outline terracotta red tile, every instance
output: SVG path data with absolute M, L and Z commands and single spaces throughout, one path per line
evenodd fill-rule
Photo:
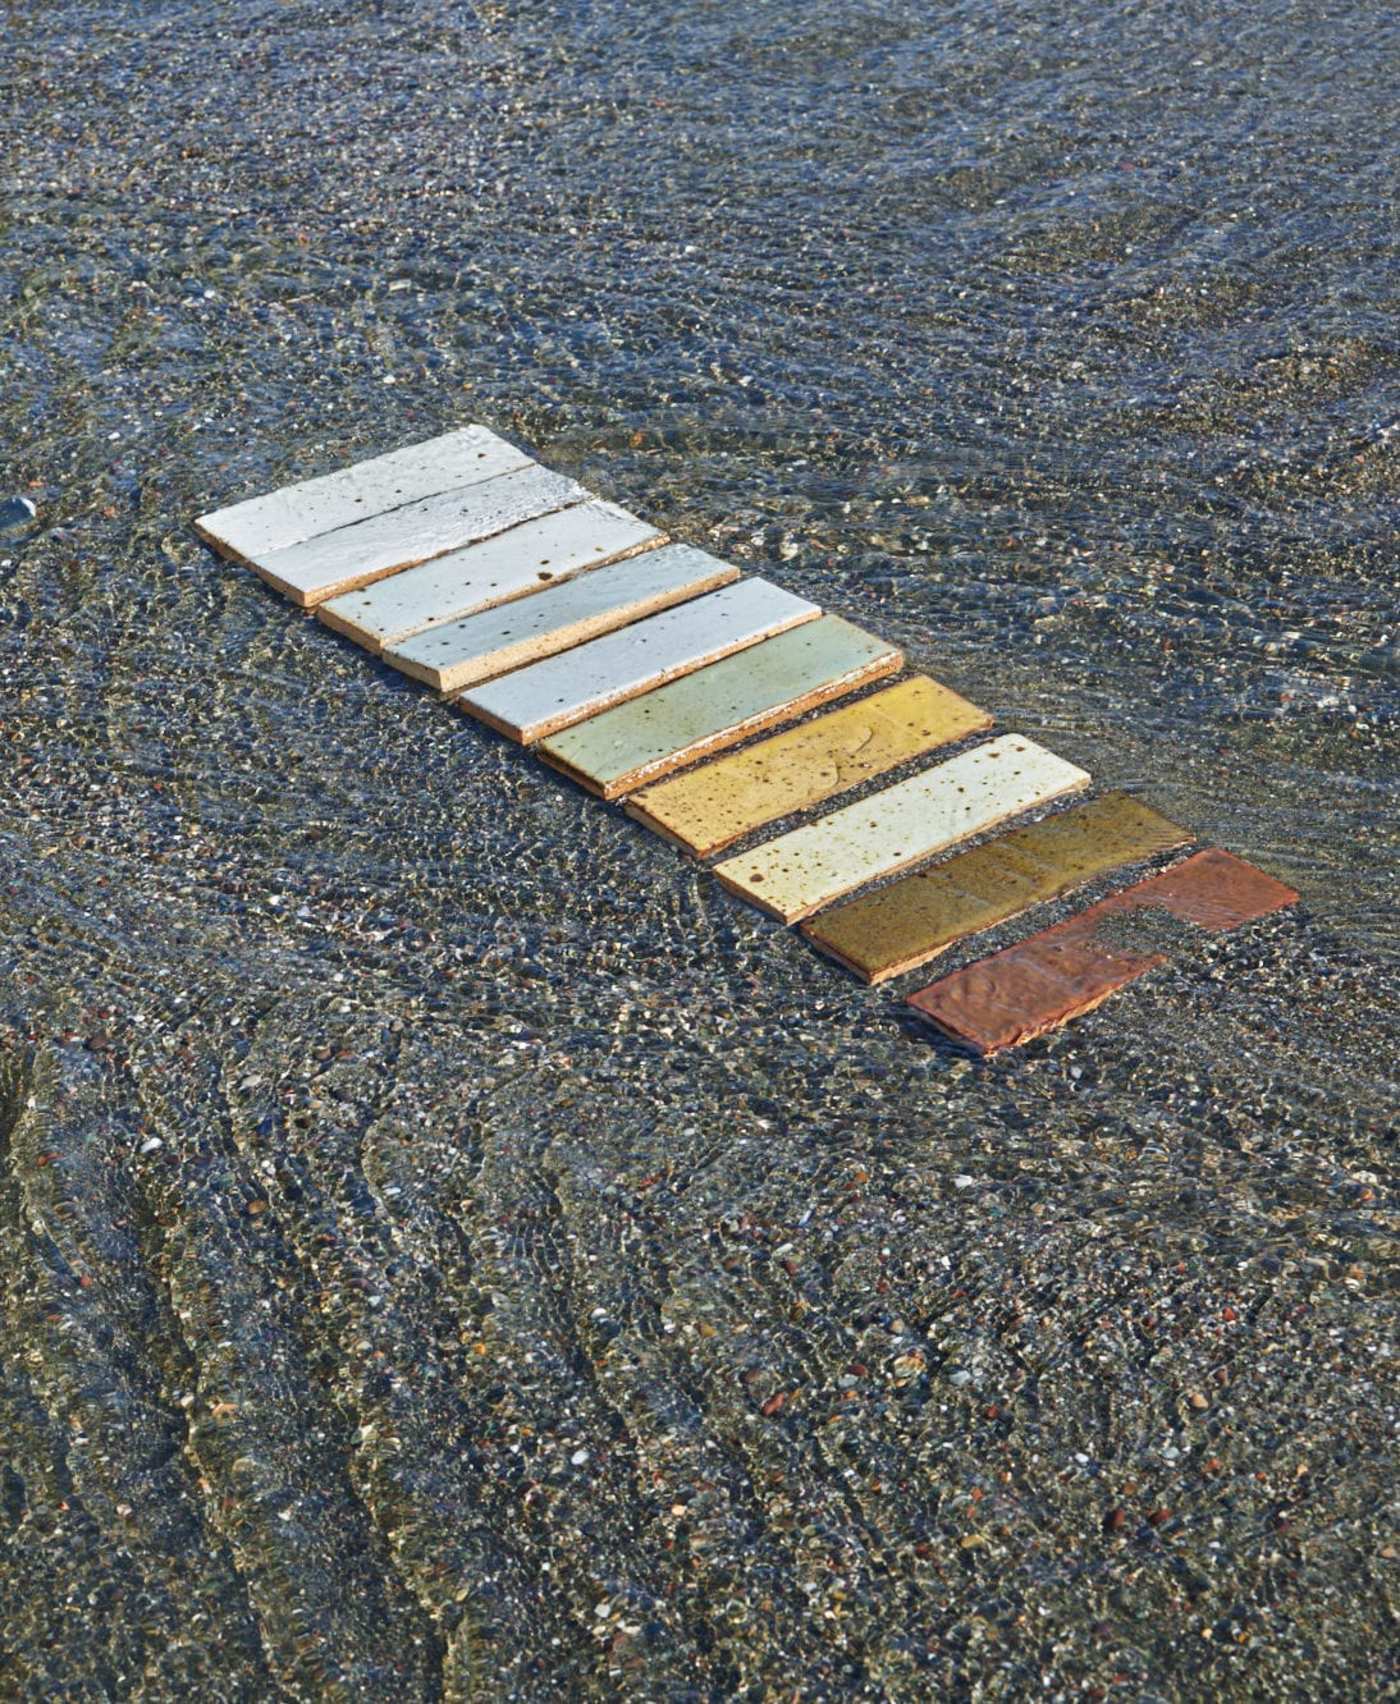
M 1168 959 L 1165 952 L 1115 943 L 1107 927 L 1115 917 L 1154 908 L 1213 932 L 1222 932 L 1297 902 L 1298 893 L 1228 852 L 1211 848 L 1101 901 L 1076 916 L 944 978 L 910 997 L 911 1008 L 953 1038 L 987 1054 L 1031 1040 L 1096 1007 L 1114 992 Z

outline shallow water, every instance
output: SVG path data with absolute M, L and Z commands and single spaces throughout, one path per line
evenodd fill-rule
M 0 1173 L 0 1691 L 24 1698 L 842 1697 L 1381 1697 L 1393 1563 L 1385 1393 L 1395 1240 L 1386 1191 L 1395 1029 L 1395 539 L 1400 500 L 1395 194 L 1400 25 L 1382 5 L 815 5 L 65 4 L 11 9 L 0 72 L 4 496 L 28 495 L 39 516 L 0 538 L 4 1107 Z M 900 1016 L 915 977 L 862 989 L 641 830 L 213 559 L 188 531 L 194 513 L 475 418 L 649 517 L 874 629 L 999 717 L 1299 887 L 1303 908 L 1189 952 L 1061 1035 L 984 1066 L 957 1057 Z

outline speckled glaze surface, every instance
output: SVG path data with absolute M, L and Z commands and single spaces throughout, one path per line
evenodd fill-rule
M 397 642 L 383 653 L 389 664 L 443 691 L 452 691 L 535 661 L 738 579 L 739 569 L 689 545 L 670 545 L 591 570 L 557 586 L 547 585 L 502 607 L 424 629 Z
M 903 659 L 896 647 L 833 616 L 821 616 L 540 742 L 540 756 L 609 799 L 708 752 L 720 751 L 751 735 L 898 670 Z
M 674 4 L 317 0 L 54 0 L 8 9 L 0 65 L 2 476 L 0 519 L 0 1691 L 26 1700 L 849 1699 L 1385 1699 L 1395 1584 L 1388 1398 L 1394 1382 L 1395 710 L 1397 16 L 1391 4 Z M 977 705 L 1303 892 L 1303 904 L 1190 947 L 1067 1030 L 978 1064 L 902 1010 L 927 973 L 866 989 L 643 829 L 308 618 L 192 535 L 191 517 L 476 420 L 647 520 L 874 631 Z M 1025 918 L 975 941 L 979 956 L 1035 926 Z
M 912 970 L 971 933 L 983 931 L 1121 866 L 1158 855 L 1191 840 L 1190 833 L 1140 801 L 1121 794 L 1109 794 L 986 841 L 971 850 L 900 879 L 874 893 L 829 909 L 802 926 L 807 938 L 873 983 Z
M 665 540 L 652 524 L 614 504 L 595 499 L 579 502 L 510 528 L 496 536 L 399 571 L 367 587 L 328 600 L 316 610 L 319 619 L 373 652 L 394 644 L 412 634 L 533 595 L 543 587 L 563 582 L 602 563 L 650 550 Z
M 991 724 L 987 714 L 926 676 L 916 676 L 837 708 L 683 775 L 643 789 L 629 801 L 628 812 L 703 857 L 785 816 L 818 804 Z
M 454 705 L 525 744 L 579 723 L 720 660 L 820 617 L 820 606 L 762 577 L 746 577 L 732 584 L 494 680 L 464 690 L 453 699 Z
M 1004 734 L 985 741 L 858 800 L 832 810 L 717 864 L 714 871 L 727 888 L 785 921 L 797 921 L 859 887 L 896 874 L 1031 809 L 1088 787 L 1090 774 L 1022 735 Z
M 401 511 L 428 498 L 526 468 L 533 458 L 481 425 L 469 425 L 273 491 L 257 494 L 195 520 L 195 530 L 230 558 L 252 565 L 263 557 L 391 511 Z

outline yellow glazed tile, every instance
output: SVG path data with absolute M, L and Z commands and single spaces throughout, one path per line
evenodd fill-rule
M 917 676 L 679 776 L 645 787 L 627 803 L 628 814 L 698 855 L 706 857 L 770 822 L 820 803 L 927 752 L 991 725 L 991 716 L 928 677 Z

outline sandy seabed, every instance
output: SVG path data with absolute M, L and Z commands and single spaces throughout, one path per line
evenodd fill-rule
M 595 5 L 53 3 L 11 16 L 0 64 L 3 497 L 29 497 L 0 543 L 0 1694 L 21 1699 L 1379 1698 L 1394 1684 L 1393 1217 L 1388 1186 L 1395 1020 L 1396 173 L 1397 20 L 1389 7 L 831 4 Z M 916 977 L 864 989 L 648 834 L 216 560 L 188 530 L 196 513 L 475 418 L 659 524 L 870 627 L 999 718 L 1299 888 L 1303 907 L 1191 949 L 1065 1033 L 980 1066 L 901 1015 Z M 1017 938 L 1018 921 L 947 961 Z

